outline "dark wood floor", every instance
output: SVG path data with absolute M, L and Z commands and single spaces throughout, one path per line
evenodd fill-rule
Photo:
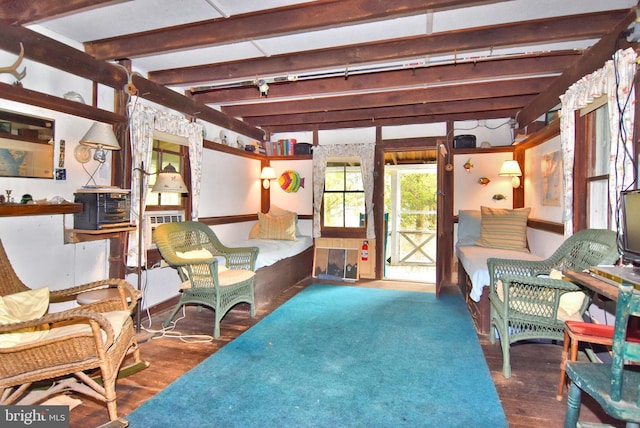
M 516 428 L 550 428 L 562 426 L 565 412 L 566 397 L 560 402 L 556 400 L 561 345 L 551 344 L 527 343 L 512 346 L 512 378 L 506 379 L 501 375 L 502 359 L 499 343 L 491 345 L 487 337 L 480 337 L 480 342 L 510 426 Z M 220 340 L 204 343 L 187 343 L 175 338 L 165 338 L 149 339 L 148 335 L 142 334 L 141 352 L 144 359 L 150 362 L 150 366 L 145 370 L 119 380 L 117 386 L 119 415 L 125 416 L 177 378 L 253 325 L 302 289 L 307 284 L 300 284 L 286 292 L 268 307 L 261 308 L 252 320 L 248 315 L 248 306 L 240 305 L 226 316 L 222 323 Z M 72 428 L 97 427 L 109 421 L 105 406 L 86 397 L 77 396 L 82 400 L 82 404 L 72 410 L 70 416 Z M 213 312 L 191 308 L 187 312 L 187 317 L 179 322 L 178 329 L 185 334 L 212 334 Z M 593 422 L 602 420 L 597 413 L 601 413 L 597 404 L 583 399 L 581 419 Z M 151 328 L 158 329 L 166 315 L 165 311 L 152 316 Z M 392 281 L 375 281 L 363 285 L 381 288 L 395 288 Z M 480 419 L 477 426 L 483 426 Z

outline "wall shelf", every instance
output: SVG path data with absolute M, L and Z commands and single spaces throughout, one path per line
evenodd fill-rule
M 118 239 L 124 239 L 128 232 L 137 230 L 135 226 L 131 226 L 127 227 L 122 227 L 106 229 L 93 230 L 71 229 L 65 229 L 65 233 L 64 240 L 65 244 L 82 242 L 117 238 Z
M 15 216 L 53 215 L 54 214 L 70 214 L 82 212 L 83 206 L 79 203 L 46 204 L 17 204 L 0 204 L 0 217 Z

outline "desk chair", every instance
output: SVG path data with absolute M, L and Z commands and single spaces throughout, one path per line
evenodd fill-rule
M 637 366 L 632 367 L 624 364 L 631 364 L 640 362 L 640 343 L 630 340 L 627 336 L 627 327 L 631 317 L 640 317 L 640 292 L 636 291 L 632 285 L 622 284 L 619 288 L 613 339 L 613 351 L 611 364 L 607 364 L 572 361 L 566 363 L 566 372 L 572 382 L 567 402 L 567 409 L 565 419 L 565 428 L 576 427 L 578 422 L 582 391 L 590 395 L 594 400 L 600 404 L 605 412 L 614 418 L 628 422 L 626 427 L 637 427 L 640 422 L 640 396 L 639 392 L 640 378 L 640 372 Z
M 564 338 L 561 365 L 560 379 L 558 389 L 557 400 L 561 401 L 563 397 L 563 392 L 566 381 L 566 364 L 568 359 L 573 362 L 577 360 L 579 346 L 580 342 L 610 346 L 613 344 L 614 326 L 584 322 L 572 321 L 570 320 L 565 322 Z M 568 351 L 570 346 L 571 350 L 570 357 Z

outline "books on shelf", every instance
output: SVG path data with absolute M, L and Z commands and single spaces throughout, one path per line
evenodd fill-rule
M 296 139 L 280 139 L 276 141 L 272 141 L 262 142 L 266 156 L 294 156 L 294 148 L 297 141 Z

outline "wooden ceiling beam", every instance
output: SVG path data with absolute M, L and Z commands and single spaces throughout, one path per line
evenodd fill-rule
M 19 1 L 11 0 L 2 0 L 0 3 L 0 19 L 12 25 L 21 25 L 39 21 L 82 11 L 111 5 L 112 4 L 122 3 L 123 0 L 76 0 L 54 1 L 45 2 L 40 0 L 23 0 Z
M 548 89 L 540 94 L 526 107 L 520 113 L 517 118 L 519 127 L 523 128 L 561 102 L 559 98 L 571 85 L 587 75 L 602 67 L 607 61 L 611 59 L 616 50 L 629 46 L 623 34 L 631 22 L 636 19 L 636 6 L 605 35 L 593 46 L 584 53 L 574 66 L 566 69 L 564 73 L 553 82 Z
M 312 3 L 306 3 L 233 16 L 203 21 L 101 40 L 92 41 L 85 43 L 85 50 L 98 59 L 136 58 L 140 56 L 234 43 L 269 37 L 275 37 L 322 29 L 332 28 L 424 13 L 431 10 L 467 7 L 480 4 L 494 3 L 505 0 L 480 1 L 476 0 L 397 0 L 390 2 L 371 0 L 320 0 Z
M 483 111 L 514 109 L 520 109 L 533 99 L 535 95 L 523 95 L 519 96 L 456 101 L 406 105 L 393 107 L 384 107 L 365 109 L 357 109 L 336 111 L 281 115 L 276 115 L 253 117 L 243 117 L 243 121 L 253 125 L 261 127 L 321 123 L 330 123 L 343 121 L 366 120 L 376 121 L 385 118 L 398 118 L 416 116 L 453 114 Z
M 370 63 L 408 60 L 432 55 L 470 52 L 510 46 L 547 43 L 557 41 L 589 39 L 599 37 L 617 24 L 629 11 L 624 10 L 567 16 L 518 22 L 438 33 L 429 35 L 411 37 L 308 51 L 273 55 L 269 57 L 179 68 L 168 70 L 158 70 L 149 73 L 149 79 L 164 85 L 199 84 L 203 82 L 224 81 L 241 81 L 255 78 L 257 73 L 261 76 L 295 75 L 315 70 L 352 66 Z
M 110 87 L 121 91 L 128 81 L 128 75 L 124 68 L 104 61 L 99 61 L 87 54 L 57 41 L 23 27 L 0 24 L 0 49 L 17 54 L 20 50 L 20 42 L 24 45 L 25 57 L 38 62 Z M 263 132 L 221 112 L 199 103 L 183 95 L 134 74 L 132 77 L 134 85 L 138 88 L 140 97 L 152 101 L 188 115 L 193 116 L 253 138 L 262 139 Z
M 381 72 L 350 75 L 348 78 L 336 77 L 270 84 L 268 100 L 291 97 L 309 97 L 320 94 L 343 93 L 407 87 L 416 87 L 441 83 L 488 79 L 496 80 L 502 78 L 523 77 L 551 73 L 559 73 L 576 62 L 581 54 L 575 51 L 567 51 L 559 53 L 549 53 L 463 63 L 432 66 Z M 262 99 L 256 86 L 242 87 L 193 92 L 192 96 L 195 100 L 207 104 L 225 105 L 230 102 L 235 103 L 239 101 L 256 101 Z
M 291 124 L 279 126 L 271 126 L 263 128 L 270 133 L 295 132 L 336 129 L 353 128 L 363 128 L 379 126 L 397 126 L 418 124 L 435 123 L 454 121 L 493 119 L 512 118 L 519 110 L 515 109 L 502 110 L 440 115 L 420 116 L 374 120 L 367 120 L 336 122 L 329 124 L 320 123 L 316 124 Z
M 222 107 L 222 111 L 233 117 L 258 116 L 267 116 L 275 114 L 285 114 L 380 107 L 462 100 L 466 100 L 497 97 L 536 94 L 546 89 L 553 82 L 553 77 L 541 77 L 519 79 L 508 81 L 473 83 L 445 86 L 437 86 L 425 88 L 372 93 L 368 94 L 340 96 L 271 103 L 257 103 Z

